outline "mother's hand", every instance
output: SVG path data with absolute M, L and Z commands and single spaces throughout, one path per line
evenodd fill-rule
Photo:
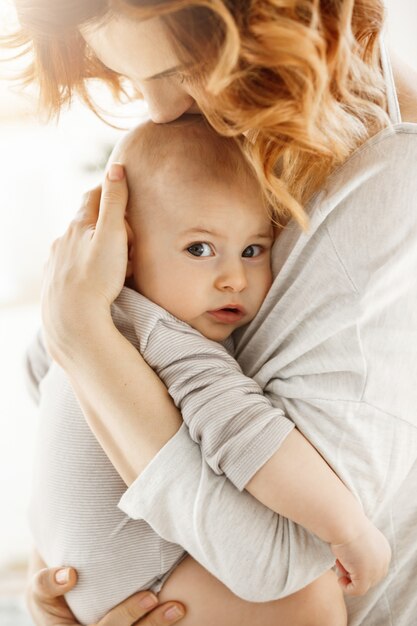
M 86 195 L 82 206 L 64 234 L 54 242 L 45 270 L 42 297 L 42 315 L 44 331 L 44 339 L 49 353 L 59 364 L 61 359 L 78 341 L 82 342 L 88 332 L 88 324 L 93 324 L 99 315 L 110 316 L 110 305 L 116 298 L 124 285 L 128 258 L 128 243 L 131 231 L 125 219 L 128 191 L 123 167 L 119 164 L 113 163 L 110 167 L 102 187 L 94 189 Z
M 55 568 L 37 570 L 30 579 L 26 595 L 28 609 L 36 626 L 80 626 L 71 612 L 63 596 L 75 586 L 77 579 L 75 570 L 71 568 L 60 569 Z M 165 626 L 179 621 L 184 615 L 184 609 L 181 604 L 169 602 L 158 606 L 157 598 L 148 592 L 143 591 L 129 597 L 110 611 L 98 622 L 96 626 L 152 626 Z M 59 572 L 68 572 L 70 579 L 66 582 L 57 582 L 56 577 Z M 145 607 L 141 603 L 149 598 L 154 599 L 154 603 Z

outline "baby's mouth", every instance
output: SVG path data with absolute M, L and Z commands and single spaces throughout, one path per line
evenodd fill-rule
M 235 323 L 239 321 L 245 316 L 246 312 L 244 308 L 240 305 L 230 305 L 214 310 L 207 312 L 218 321 L 224 323 L 229 323 L 227 324 Z

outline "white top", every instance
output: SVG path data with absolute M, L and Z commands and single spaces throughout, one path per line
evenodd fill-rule
M 305 234 L 292 222 L 280 236 L 273 249 L 274 283 L 256 319 L 236 335 L 236 357 L 245 374 L 257 382 L 274 405 L 283 409 L 360 499 L 367 513 L 386 535 L 394 552 L 389 577 L 363 598 L 347 599 L 350 626 L 412 626 L 417 615 L 415 530 L 417 526 L 417 349 L 417 124 L 401 122 L 388 56 L 382 51 L 392 125 L 366 142 L 329 178 L 324 188 L 314 196 L 309 206 L 310 230 Z M 291 593 L 330 567 L 331 560 L 325 546 L 307 538 L 304 531 L 270 512 L 244 492 L 240 492 L 223 476 L 216 475 L 204 460 L 199 446 L 192 441 L 184 425 L 147 467 L 122 498 L 119 507 L 131 516 L 145 519 L 163 538 L 180 544 L 216 576 L 241 596 L 258 601 Z

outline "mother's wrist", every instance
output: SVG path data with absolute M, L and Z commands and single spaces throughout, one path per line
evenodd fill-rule
M 106 340 L 112 332 L 118 332 L 111 317 L 110 309 L 105 307 L 99 308 L 96 302 L 78 307 L 76 311 L 70 308 L 55 318 L 52 324 L 44 320 L 45 341 L 52 358 L 63 368 L 67 369 L 94 351 L 99 343 Z

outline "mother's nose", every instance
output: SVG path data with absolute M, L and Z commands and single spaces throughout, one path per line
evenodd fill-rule
M 156 123 L 166 123 L 177 119 L 187 112 L 197 113 L 199 112 L 194 99 L 180 84 L 175 82 L 173 78 L 163 78 L 150 81 L 143 82 L 138 86 L 148 106 L 149 115 L 152 121 Z

